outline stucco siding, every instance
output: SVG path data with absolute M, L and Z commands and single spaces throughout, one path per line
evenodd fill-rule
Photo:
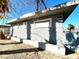
M 23 39 L 27 39 L 27 33 L 26 35 L 27 31 L 26 24 L 25 26 L 23 25 L 19 25 L 17 26 L 13 26 L 13 36 Z

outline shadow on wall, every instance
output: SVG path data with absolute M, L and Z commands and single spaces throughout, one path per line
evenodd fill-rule
M 49 43 L 56 45 L 57 44 L 56 35 L 56 23 L 55 19 L 52 18 L 50 21 L 49 34 Z
M 31 25 L 29 20 L 27 23 L 27 39 L 30 40 L 31 40 Z

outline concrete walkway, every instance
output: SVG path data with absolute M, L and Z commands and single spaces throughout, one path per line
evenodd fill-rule
M 0 59 L 73 59 L 73 57 L 71 55 L 70 56 L 62 56 L 62 55 L 58 55 L 58 54 L 51 54 L 51 53 L 43 50 L 41 50 L 34 47 L 33 46 L 27 45 L 26 44 L 22 44 L 23 43 L 16 42 L 11 40 L 0 40 Z M 75 57 L 74 58 L 75 58 Z

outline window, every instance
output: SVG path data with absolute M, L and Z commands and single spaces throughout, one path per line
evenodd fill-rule
M 63 22 L 63 16 L 62 15 L 58 15 L 57 18 L 58 23 L 59 22 Z
M 62 20 L 63 18 L 63 16 L 62 15 L 58 15 L 57 18 L 57 20 Z

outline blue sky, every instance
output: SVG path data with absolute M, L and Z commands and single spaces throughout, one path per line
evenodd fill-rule
M 79 4 L 76 8 L 66 20 L 64 23 L 64 28 L 67 28 L 68 24 L 72 24 L 76 26 L 76 27 L 79 26 Z
M 11 19 L 18 18 L 22 15 L 27 13 L 34 12 L 35 11 L 34 4 L 33 4 L 33 0 L 28 0 L 29 1 L 27 5 L 27 2 L 25 2 L 26 5 L 24 6 L 22 5 L 22 1 L 26 1 L 26 0 L 10 0 L 10 4 L 12 5 L 10 7 L 12 8 L 13 7 L 17 9 L 12 10 L 10 9 L 11 11 L 8 13 L 8 19 L 6 19 L 4 21 L 3 20 L 0 20 L 0 24 L 2 24 L 5 23 L 6 21 L 10 21 Z M 79 6 L 74 10 L 74 12 L 67 18 L 67 20 L 65 21 L 63 26 L 64 26 L 65 29 L 69 23 L 70 24 L 70 23 L 73 24 L 73 25 L 78 26 L 79 25 L 78 19 L 79 19 Z M 53 6 L 60 4 L 61 3 L 67 2 L 71 0 L 45 0 L 45 2 L 48 8 L 52 7 Z M 20 7 L 22 5 L 22 7 Z M 41 8 L 43 8 L 43 6 Z M 19 5 L 20 5 L 20 6 Z

